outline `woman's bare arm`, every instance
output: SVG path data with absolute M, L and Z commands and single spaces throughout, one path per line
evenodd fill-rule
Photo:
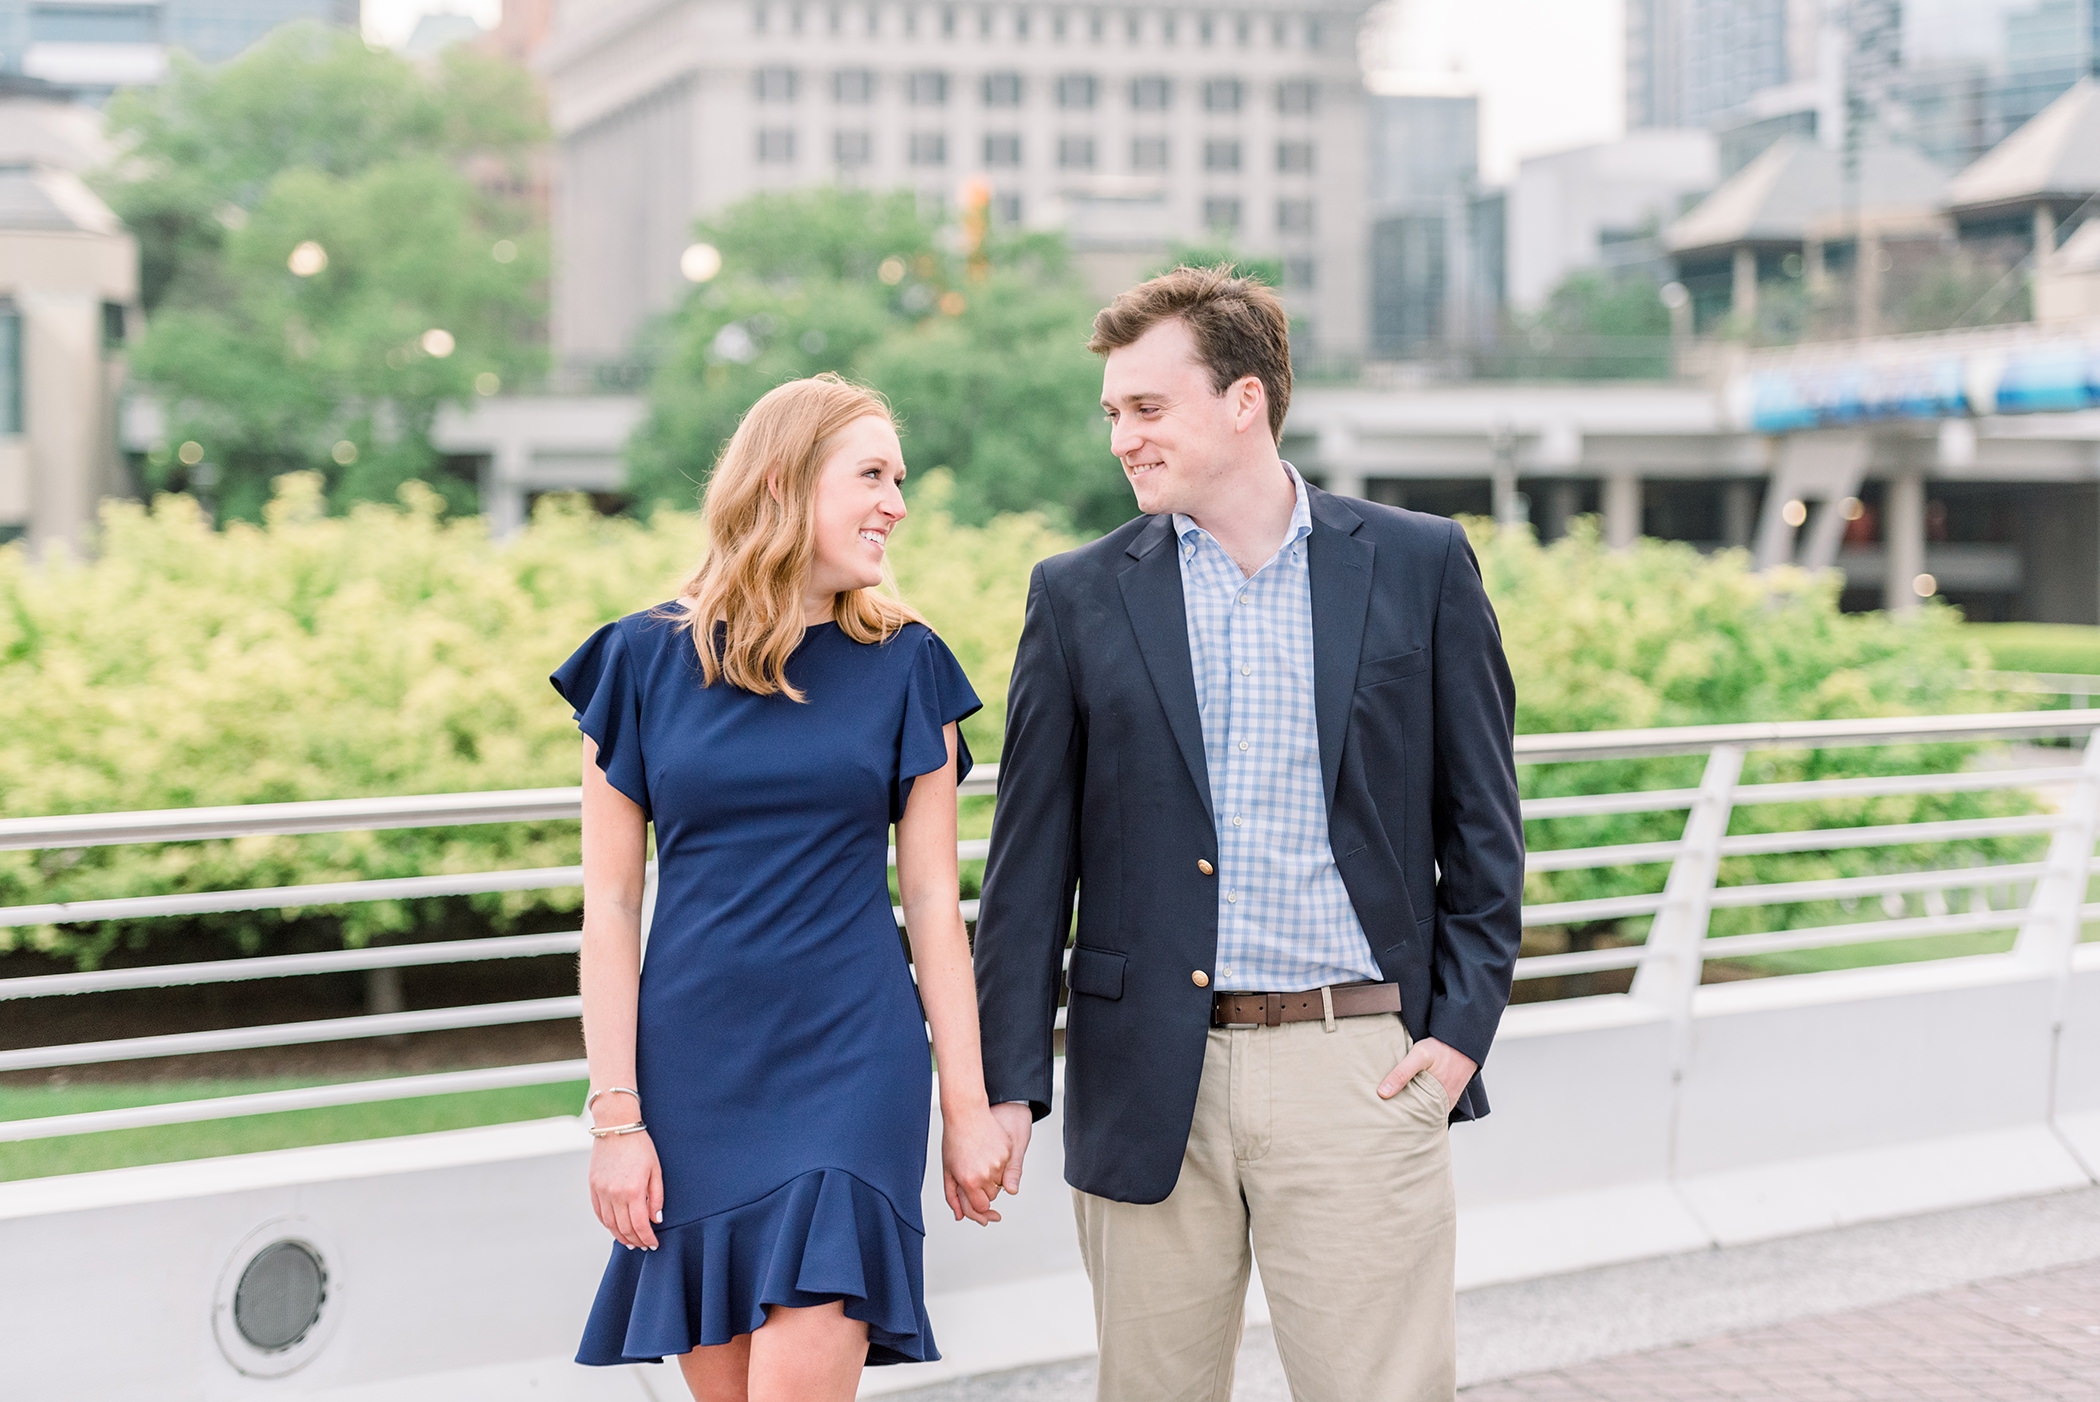
M 636 1036 L 641 953 L 640 926 L 645 874 L 647 820 L 640 806 L 612 786 L 598 764 L 596 743 L 586 735 L 583 741 L 582 786 L 582 838 L 585 898 L 579 974 L 585 1044 L 592 1090 L 636 1086 Z M 646 1132 L 596 1139 L 590 1173 L 593 1206 L 604 1225 L 627 1246 L 655 1248 L 653 1224 L 661 1216 L 662 1184 L 656 1153 Z M 591 1108 L 597 1126 L 628 1124 L 645 1117 L 636 1098 L 617 1094 L 601 1096 Z
M 897 830 L 898 885 L 919 988 L 933 1042 L 944 1126 L 943 1165 L 946 1198 L 955 1214 L 982 1223 L 1000 1220 L 990 1203 L 1006 1167 L 1006 1138 L 991 1116 L 984 1084 L 971 956 L 958 902 L 956 725 L 944 726 L 949 761 L 942 769 L 916 777 Z

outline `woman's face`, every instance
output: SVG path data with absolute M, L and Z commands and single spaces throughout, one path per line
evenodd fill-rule
M 907 513 L 900 488 L 905 472 L 898 435 L 885 418 L 871 415 L 860 418 L 841 430 L 819 473 L 813 507 L 817 532 L 810 594 L 819 598 L 880 584 L 889 535 Z

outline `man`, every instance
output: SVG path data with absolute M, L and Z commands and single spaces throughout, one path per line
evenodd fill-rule
M 1518 941 L 1523 852 L 1512 752 L 1513 688 L 1474 557 L 1456 523 L 1322 493 L 1277 456 L 1291 385 L 1287 318 L 1274 294 L 1228 269 L 1180 269 L 1127 291 L 1095 318 L 1112 444 L 1145 515 L 1034 570 L 1012 682 L 998 804 L 976 945 L 987 1088 L 1014 1147 L 1006 1188 L 1017 1189 L 1031 1122 L 1049 1112 L 1058 977 L 1079 892 L 1066 1039 L 1065 1158 L 1098 1322 L 1101 1402 L 1227 1402 L 1252 1258 L 1259 1262 L 1280 1353 L 1297 1402 L 1424 1402 L 1454 1395 L 1453 1195 L 1445 1126 L 1488 1110 L 1477 1073 L 1506 1004 Z

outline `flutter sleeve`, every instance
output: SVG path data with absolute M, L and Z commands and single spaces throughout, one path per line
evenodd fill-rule
M 640 806 L 646 818 L 651 812 L 641 740 L 640 688 L 636 665 L 617 621 L 598 630 L 549 676 L 551 684 L 573 708 L 579 729 L 597 744 L 597 763 L 613 787 Z
M 926 629 L 914 656 L 905 702 L 891 806 L 891 822 L 901 818 L 914 778 L 944 768 L 948 756 L 943 727 L 972 715 L 983 706 L 957 659 L 938 636 Z M 966 741 L 957 733 L 957 782 L 968 775 L 974 763 Z

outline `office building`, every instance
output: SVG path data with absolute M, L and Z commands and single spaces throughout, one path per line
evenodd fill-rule
M 1475 204 L 1478 198 L 1478 98 L 1468 92 L 1405 90 L 1372 93 L 1367 108 L 1371 286 L 1370 353 L 1379 358 L 1414 358 L 1429 350 L 1471 342 L 1492 325 L 1492 289 L 1482 284 Z
M 157 83 L 166 74 L 169 51 L 184 50 L 207 63 L 231 58 L 280 24 L 304 18 L 355 28 L 360 24 L 361 0 L 115 0 L 0 0 L 0 70 L 38 77 L 97 101 L 118 87 Z
M 755 191 L 827 184 L 916 190 L 927 209 L 953 209 L 965 180 L 985 181 L 997 223 L 1065 230 L 1097 291 L 1126 283 L 1179 244 L 1219 244 L 1284 263 L 1285 294 L 1310 355 L 1360 354 L 1367 337 L 1364 96 L 1356 50 L 1362 0 L 1324 7 L 1302 0 L 1191 9 L 1050 3 L 973 4 L 896 0 L 568 0 L 541 55 L 558 145 L 554 330 L 556 357 L 572 363 L 626 356 L 643 321 L 674 303 L 693 220 Z
M 1714 134 L 1696 129 L 1633 130 L 1619 140 L 1523 160 L 1508 193 L 1507 240 L 1507 285 L 1510 304 L 1526 309 L 1540 305 L 1572 271 L 1594 268 L 1624 271 L 1655 264 L 1661 255 L 1658 232 L 1719 180 Z

